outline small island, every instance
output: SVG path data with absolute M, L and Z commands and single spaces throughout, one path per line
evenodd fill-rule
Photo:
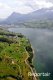
M 37 79 L 33 77 L 35 76 L 28 76 L 28 72 L 33 72 L 32 57 L 33 59 L 33 51 L 31 47 L 30 41 L 24 36 L 20 33 L 15 33 L 4 30 L 1 28 L 0 29 L 0 80 L 37 80 Z

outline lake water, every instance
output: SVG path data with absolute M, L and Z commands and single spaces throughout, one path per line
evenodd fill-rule
M 40 80 L 53 80 L 53 30 L 46 29 L 32 28 L 9 28 L 9 31 L 18 32 L 16 33 L 21 33 L 27 37 L 27 39 L 28 37 L 33 47 L 34 51 L 34 53 L 33 64 L 37 72 L 48 72 L 52 74 L 48 77 L 40 77 Z

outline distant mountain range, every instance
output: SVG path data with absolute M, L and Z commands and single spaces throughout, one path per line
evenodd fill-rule
M 53 20 L 53 8 L 49 8 L 47 9 L 44 8 L 37 10 L 28 14 L 21 14 L 14 12 L 6 19 L 2 21 L 0 21 L 0 24 L 16 24 L 21 22 L 25 22 L 35 20 L 46 20 L 44 19 L 49 20 Z

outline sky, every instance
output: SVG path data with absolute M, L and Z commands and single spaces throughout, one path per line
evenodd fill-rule
M 0 18 L 7 18 L 11 13 L 15 12 L 23 14 L 26 14 L 34 11 L 42 8 L 48 8 L 53 7 L 53 0 L 0 0 Z

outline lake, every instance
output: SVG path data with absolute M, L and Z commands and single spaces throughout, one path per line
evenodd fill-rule
M 21 33 L 27 37 L 27 39 L 28 37 L 34 50 L 34 53 L 33 64 L 37 72 L 44 72 L 44 73 L 48 72 L 52 74 L 48 77 L 40 77 L 40 80 L 53 80 L 53 30 L 48 29 L 34 28 L 10 28 L 7 30 L 19 33 Z

